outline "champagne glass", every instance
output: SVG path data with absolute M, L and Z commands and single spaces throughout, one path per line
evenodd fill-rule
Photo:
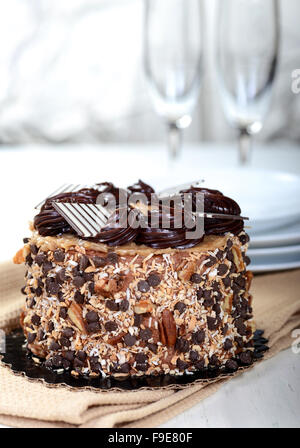
M 164 118 L 168 128 L 170 157 L 174 158 L 178 155 L 181 145 L 182 130 L 190 125 L 192 119 L 191 114 L 197 100 L 199 91 L 202 57 L 202 0 L 146 0 L 145 9 L 144 63 L 146 78 L 149 85 L 150 95 L 157 113 Z
M 217 33 L 217 65 L 221 99 L 225 114 L 230 124 L 239 131 L 239 150 L 240 164 L 248 163 L 251 146 L 251 135 L 258 133 L 262 129 L 264 120 L 269 108 L 273 84 L 277 65 L 280 33 L 279 18 L 279 6 L 277 0 L 224 0 L 219 2 Z

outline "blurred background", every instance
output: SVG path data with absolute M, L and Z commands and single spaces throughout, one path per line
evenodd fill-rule
M 165 142 L 166 130 L 163 122 L 156 113 L 150 100 L 144 73 L 142 60 L 144 23 L 143 16 L 144 0 L 9 0 L 0 4 L 0 144 L 44 143 L 147 142 Z M 288 139 L 300 143 L 300 95 L 293 94 L 291 88 L 291 72 L 300 67 L 300 30 L 299 26 L 300 0 L 281 0 L 281 42 L 278 68 L 271 108 L 262 131 L 256 139 L 263 141 L 273 141 L 279 139 Z M 236 139 L 235 131 L 228 125 L 221 106 L 217 86 L 215 64 L 216 5 L 219 0 L 204 0 L 205 9 L 204 50 L 202 85 L 191 125 L 185 132 L 185 142 L 218 141 L 232 141 Z

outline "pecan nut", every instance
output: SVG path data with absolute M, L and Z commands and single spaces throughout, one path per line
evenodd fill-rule
M 241 251 L 239 247 L 235 246 L 233 246 L 232 249 L 233 256 L 234 258 L 234 262 L 236 266 L 237 270 L 237 272 L 241 272 L 241 271 L 245 270 L 245 265 Z
M 70 319 L 73 323 L 82 333 L 86 333 L 86 329 L 84 321 L 82 315 L 82 309 L 78 303 L 73 302 L 69 308 L 68 311 L 68 315 Z
M 162 321 L 159 326 L 160 330 L 161 338 L 161 342 L 166 345 L 171 347 L 175 345 L 177 333 L 175 320 L 173 314 L 170 310 L 166 309 L 162 312 Z

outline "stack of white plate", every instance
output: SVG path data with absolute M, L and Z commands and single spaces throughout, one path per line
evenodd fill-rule
M 251 220 L 244 222 L 248 227 L 247 232 L 250 236 L 250 247 L 248 251 L 251 261 L 250 269 L 255 272 L 265 272 L 291 269 L 300 267 L 300 177 L 292 174 L 279 172 L 259 170 L 248 168 L 242 168 L 223 171 L 204 173 L 203 177 L 206 181 L 202 184 L 208 187 L 220 189 L 223 193 L 235 199 L 241 207 L 243 216 L 248 216 Z

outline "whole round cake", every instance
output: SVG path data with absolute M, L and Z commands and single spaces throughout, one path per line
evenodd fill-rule
M 218 191 L 193 186 L 179 191 L 179 195 L 190 194 L 194 214 L 198 192 L 204 199 L 204 233 L 197 238 L 189 239 L 184 223 L 179 227 L 174 224 L 176 206 L 172 205 L 151 207 L 149 198 L 155 194 L 150 185 L 140 182 L 121 191 L 109 182 L 60 193 L 46 199 L 34 219 L 30 238 L 24 238 L 24 246 L 15 256 L 14 263 L 26 263 L 27 269 L 23 291 L 26 296 L 26 302 L 21 317 L 21 322 L 30 352 L 44 360 L 47 367 L 57 369 L 67 369 L 74 375 L 129 375 L 133 376 L 165 374 L 177 375 L 200 370 L 220 368 L 235 371 L 239 364 L 248 365 L 252 363 L 254 346 L 253 341 L 254 327 L 252 313 L 250 288 L 252 273 L 246 269 L 250 259 L 246 256 L 249 238 L 244 229 L 244 223 L 238 204 Z M 149 220 L 141 226 L 129 224 L 120 227 L 120 192 L 142 194 L 149 202 L 139 207 L 128 202 L 127 211 L 137 211 L 136 215 L 145 219 L 153 212 L 157 218 L 156 226 Z M 111 216 L 103 215 L 99 232 L 93 235 L 83 232 L 81 225 L 89 226 L 89 218 L 100 193 L 114 199 L 116 206 Z M 165 215 L 169 218 L 168 227 L 162 225 Z

